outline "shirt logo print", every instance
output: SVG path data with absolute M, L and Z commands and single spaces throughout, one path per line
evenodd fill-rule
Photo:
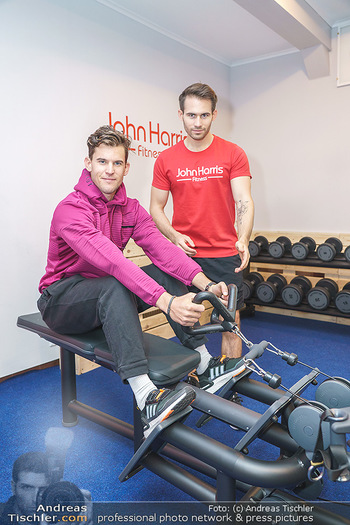
M 224 167 L 216 165 L 212 167 L 207 167 L 203 166 L 193 169 L 186 168 L 182 169 L 178 168 L 176 177 L 178 182 L 186 181 L 190 180 L 196 182 L 200 182 L 205 181 L 212 178 L 223 178 Z

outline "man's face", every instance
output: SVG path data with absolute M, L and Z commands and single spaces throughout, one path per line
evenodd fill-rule
M 129 164 L 125 162 L 125 151 L 123 146 L 117 146 L 115 147 L 102 144 L 95 149 L 92 159 L 88 158 L 85 159 L 85 167 L 90 172 L 92 181 L 109 201 L 112 200 L 115 194 L 122 183 L 129 170 Z
M 192 97 L 186 97 L 184 104 L 184 111 L 179 110 L 179 116 L 183 122 L 184 128 L 188 136 L 197 141 L 203 140 L 208 135 L 213 121 L 216 117 L 217 111 L 212 112 L 211 101 L 190 96 Z
M 46 488 L 49 484 L 45 474 L 32 472 L 23 471 L 19 473 L 19 477 L 17 482 L 12 481 L 12 489 L 13 493 L 16 498 L 16 503 L 19 510 L 23 515 L 29 515 L 35 513 L 37 506 L 37 499 L 38 493 Z

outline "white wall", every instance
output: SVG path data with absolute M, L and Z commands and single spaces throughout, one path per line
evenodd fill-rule
M 0 4 L 0 59 L 2 75 L 0 105 L 1 116 L 2 174 L 1 233 L 2 239 L 0 316 L 2 345 L 0 377 L 55 359 L 58 352 L 36 336 L 16 327 L 17 315 L 36 311 L 37 286 L 45 266 L 49 225 L 54 207 L 73 187 L 80 173 L 88 134 L 99 126 L 108 122 L 110 111 L 113 121 L 128 119 L 137 126 L 159 125 L 161 130 L 179 133 L 182 129 L 177 117 L 177 97 L 183 88 L 194 81 L 208 82 L 219 94 L 219 115 L 213 127 L 213 132 L 240 144 L 247 151 L 253 174 L 253 193 L 256 204 L 256 229 L 332 232 L 347 232 L 349 228 L 349 176 L 350 156 L 348 122 L 350 111 L 350 87 L 336 88 L 336 40 L 331 55 L 331 76 L 312 81 L 308 79 L 299 53 L 239 67 L 232 70 L 153 31 L 91 0 L 2 0 Z M 154 159 L 131 155 L 132 168 L 126 180 L 129 195 L 137 198 L 147 208 Z M 148 149 L 161 151 L 159 144 L 141 143 Z
M 180 133 L 181 125 L 177 118 L 177 96 L 191 82 L 201 81 L 210 83 L 220 96 L 221 114 L 216 123 L 217 133 L 228 137 L 232 130 L 228 68 L 138 24 L 91 0 L 5 0 L 0 3 L 1 122 L 0 139 L 2 146 L 2 174 L 1 233 L 2 240 L 1 275 L 1 355 L 0 378 L 56 358 L 57 351 L 36 336 L 16 327 L 16 316 L 36 311 L 37 286 L 45 266 L 49 226 L 53 210 L 57 203 L 71 191 L 80 174 L 86 152 L 86 138 L 94 129 L 107 122 L 110 110 L 115 121 L 128 117 L 134 124 L 147 126 L 150 121 L 162 130 Z M 126 181 L 129 196 L 137 197 L 147 209 L 154 160 L 131 155 L 132 167 Z M 155 144 L 143 144 L 152 150 Z
M 329 76 L 313 80 L 308 80 L 300 53 L 233 68 L 231 72 L 231 98 L 234 111 L 232 140 L 242 146 L 248 154 L 253 175 L 253 193 L 256 205 L 255 229 L 337 233 L 349 232 L 350 149 L 349 134 L 350 86 L 336 88 L 336 40 L 334 34 L 330 56 L 331 72 Z

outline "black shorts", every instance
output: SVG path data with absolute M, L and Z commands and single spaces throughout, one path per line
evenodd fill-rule
M 243 271 L 236 273 L 233 271 L 241 265 L 241 259 L 238 254 L 233 256 L 217 258 L 193 258 L 201 267 L 205 275 L 211 280 L 217 283 L 221 281 L 225 282 L 227 285 L 231 284 L 235 284 L 238 290 L 237 303 L 237 309 L 241 309 L 244 305 L 243 290 Z M 194 287 L 190 287 L 190 291 L 198 292 L 199 290 Z

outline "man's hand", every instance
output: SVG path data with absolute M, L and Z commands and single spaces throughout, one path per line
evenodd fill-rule
M 204 305 L 193 303 L 194 293 L 188 293 L 184 295 L 175 297 L 174 298 L 171 303 L 170 310 L 170 317 L 176 322 L 184 326 L 192 326 L 199 320 L 202 313 L 205 309 Z M 159 308 L 165 313 L 167 313 L 170 301 L 172 297 L 169 293 L 165 292 L 159 298 L 156 305 Z
M 226 283 L 222 282 L 217 283 L 217 284 L 210 286 L 209 291 L 213 293 L 220 299 L 222 303 L 226 306 L 228 305 L 228 289 Z
M 241 265 L 237 268 L 235 269 L 235 273 L 237 273 L 245 269 L 249 263 L 250 255 L 248 247 L 248 242 L 244 242 L 240 240 L 238 240 L 235 245 L 239 255 L 241 259 Z
M 227 286 L 223 281 L 218 283 L 210 285 L 208 291 L 215 294 L 224 304 L 226 307 L 228 300 L 228 290 Z M 210 282 L 211 282 L 207 276 L 202 272 L 198 272 L 200 273 L 196 274 L 192 281 L 192 285 L 200 290 L 204 291 Z
M 172 302 L 170 311 L 170 315 L 173 320 L 183 326 L 193 326 L 200 318 L 202 313 L 205 309 L 204 304 L 197 304 L 193 303 L 194 293 L 188 293 L 188 294 L 181 296 L 175 298 Z
M 192 257 L 196 255 L 195 245 L 190 237 L 179 232 L 175 232 L 177 233 L 174 235 L 172 240 L 174 244 L 183 250 L 188 256 Z

